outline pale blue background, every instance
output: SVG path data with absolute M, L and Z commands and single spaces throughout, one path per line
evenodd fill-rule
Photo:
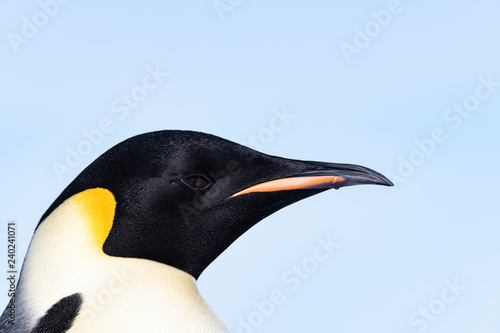
M 493 1 L 400 1 L 398 14 L 348 63 L 339 45 L 354 42 L 356 28 L 364 29 L 373 19 L 370 13 L 388 8 L 388 1 L 231 1 L 234 6 L 220 19 L 211 1 L 72 1 L 59 7 L 59 12 L 15 53 L 7 34 L 21 34 L 24 16 L 30 19 L 41 10 L 39 2 L 25 0 L 0 4 L 1 40 L 0 51 L 1 167 L 1 229 L 10 219 L 18 222 L 18 258 L 23 258 L 37 220 L 59 193 L 87 165 L 113 145 L 133 135 L 157 129 L 190 129 L 212 133 L 243 144 L 266 129 L 274 117 L 273 110 L 285 110 L 296 116 L 260 150 L 267 153 L 301 159 L 354 163 L 367 166 L 390 176 L 397 183 L 394 188 L 362 186 L 327 192 L 288 207 L 263 221 L 238 240 L 205 271 L 199 279 L 200 291 L 233 333 L 237 331 L 238 318 L 247 319 L 256 310 L 254 302 L 269 298 L 272 290 L 280 289 L 286 298 L 268 318 L 254 325 L 253 332 L 436 332 L 500 332 L 499 152 L 500 86 L 457 128 L 443 118 L 449 108 L 474 94 L 480 76 L 500 82 L 500 4 Z M 106 117 L 115 125 L 71 173 L 58 180 L 51 164 L 64 161 L 67 146 L 74 148 L 86 138 L 81 131 L 94 129 Z M 316 238 L 329 236 L 341 246 L 294 291 L 281 279 L 288 269 L 311 256 L 317 244 Z M 112 111 L 112 103 L 137 85 L 157 65 L 170 76 L 124 119 Z M 421 307 L 438 304 L 447 279 L 468 287 L 426 327 L 409 323 L 409 317 Z M 447 138 L 402 180 L 396 181 L 402 159 L 418 156 L 416 140 L 428 139 L 437 127 L 443 130 Z M 5 231 L 1 231 L 0 264 L 6 266 Z M 0 283 L 1 304 L 6 304 L 7 281 Z

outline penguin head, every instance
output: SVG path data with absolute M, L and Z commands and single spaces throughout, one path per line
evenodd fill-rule
M 392 186 L 391 182 L 379 173 L 364 167 L 354 165 L 293 160 L 267 155 L 249 148 L 215 136 L 198 132 L 166 130 L 139 135 L 126 140 L 107 151 L 86 168 L 62 193 L 43 215 L 40 223 L 68 198 L 89 189 L 101 188 L 110 191 L 116 202 L 111 229 L 103 238 L 102 249 L 106 256 L 147 259 L 179 268 L 197 278 L 208 265 L 242 234 L 265 217 L 290 204 L 328 189 L 360 184 L 375 184 Z

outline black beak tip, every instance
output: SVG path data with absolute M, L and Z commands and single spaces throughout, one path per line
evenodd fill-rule
M 380 173 L 371 169 L 364 167 L 360 167 L 364 170 L 360 170 L 352 173 L 353 179 L 354 184 L 358 183 L 359 184 L 370 184 L 387 186 L 391 187 L 394 186 L 393 182 L 386 177 Z
M 308 174 L 330 174 L 339 176 L 345 179 L 333 188 L 355 185 L 365 184 L 382 185 L 391 187 L 395 185 L 386 177 L 380 173 L 369 168 L 358 165 L 350 164 L 329 163 L 317 162 L 308 162 L 314 165 L 316 169 L 308 172 Z
M 374 180 L 374 184 L 379 185 L 387 186 L 391 187 L 394 186 L 393 182 L 389 179 L 383 175 L 373 170 L 370 170 L 371 176 L 373 176 Z
M 384 175 L 383 177 L 379 183 L 378 184 L 378 185 L 382 185 L 391 187 L 394 186 L 394 183 L 386 177 Z

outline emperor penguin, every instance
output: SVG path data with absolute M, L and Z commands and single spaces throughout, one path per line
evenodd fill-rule
M 204 269 L 238 238 L 256 223 L 287 205 L 329 189 L 361 184 L 394 185 L 386 177 L 368 168 L 356 165 L 296 160 L 268 155 L 213 135 L 191 131 L 164 130 L 137 135 L 114 146 L 83 170 L 60 194 L 40 219 L 25 258 L 15 293 L 0 319 L 0 332 L 60 333 L 67 332 L 149 332 L 189 333 L 227 332 L 225 326 L 201 296 L 197 288 L 197 280 Z

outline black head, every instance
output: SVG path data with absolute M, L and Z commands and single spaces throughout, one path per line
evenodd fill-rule
M 361 184 L 393 185 L 388 179 L 373 170 L 353 165 L 302 161 L 270 156 L 218 137 L 198 132 L 182 131 L 158 131 L 135 136 L 115 146 L 102 155 L 83 171 L 62 193 L 43 216 L 40 223 L 65 200 L 77 193 L 93 188 L 105 188 L 112 192 L 117 202 L 113 225 L 103 247 L 104 252 L 111 256 L 149 259 L 176 267 L 198 278 L 202 271 L 236 239 L 263 218 L 292 203 L 330 188 Z

